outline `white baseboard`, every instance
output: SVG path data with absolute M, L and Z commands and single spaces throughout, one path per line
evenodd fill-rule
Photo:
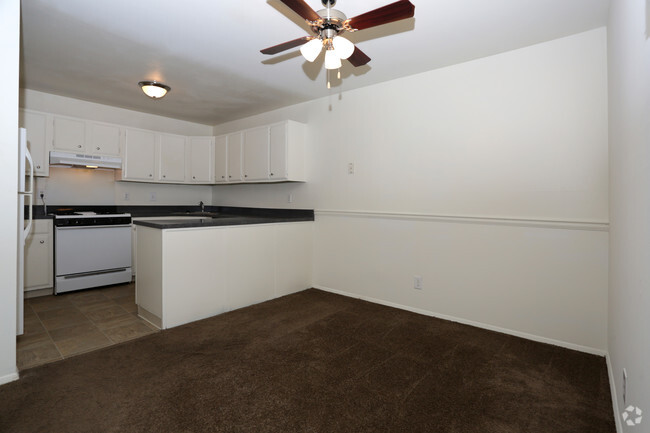
M 460 318 L 446 315 L 426 310 L 395 303 L 376 298 L 365 296 L 317 285 L 312 286 L 317 289 L 337 294 L 383 305 L 401 309 L 424 315 L 430 316 L 493 331 L 515 336 L 539 342 L 553 345 L 591 354 L 605 357 L 607 353 L 605 350 L 584 346 L 527 333 Z
M 612 399 L 616 429 L 617 433 L 623 433 L 623 428 L 620 417 L 619 408 L 617 397 L 614 374 L 609 354 L 606 357 L 607 368 L 609 377 L 610 391 Z
M 0 376 L 0 385 L 2 385 L 19 379 L 19 376 L 18 371 L 14 371 L 16 372 L 12 373 L 2 376 Z

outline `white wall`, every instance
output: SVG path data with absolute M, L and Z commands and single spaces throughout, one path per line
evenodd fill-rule
M 209 205 L 213 196 L 211 186 L 189 185 L 164 185 L 114 181 L 114 172 L 109 170 L 92 170 L 51 167 L 49 178 L 37 178 L 36 189 L 44 191 L 46 202 L 55 205 L 151 205 L 198 204 L 200 200 Z M 212 127 L 204 125 L 70 98 L 26 89 L 22 89 L 20 103 L 23 108 L 140 128 L 182 135 L 212 135 Z M 156 201 L 150 200 L 151 193 L 155 193 Z M 125 201 L 124 194 L 128 193 L 129 199 Z
M 606 349 L 608 180 L 606 30 L 602 28 L 569 37 L 340 94 L 214 127 L 217 134 L 289 118 L 308 123 L 309 181 L 304 184 L 216 186 L 212 202 L 226 205 L 313 208 L 317 209 L 314 273 L 315 285 L 506 329 L 601 351 Z M 425 276 L 424 291 L 412 291 L 413 274 Z M 346 174 L 349 162 L 355 163 L 355 175 Z M 294 194 L 294 203 L 287 204 L 288 193 Z M 570 222 L 557 227 L 556 221 Z
M 0 166 L 0 206 L 2 210 L 0 214 L 0 272 L 2 278 L 0 285 L 0 384 L 17 379 L 16 356 L 17 247 L 18 207 L 17 191 L 18 185 L 18 105 L 20 0 L 2 0 L 0 4 L 0 74 L 0 80 L 3 84 L 3 93 L 0 99 Z
M 650 41 L 650 5 L 642 0 L 615 0 L 611 2 L 608 28 L 609 91 L 610 193 L 610 234 L 609 351 L 619 412 L 624 409 L 622 371 L 626 367 L 628 378 L 626 405 L 638 406 L 647 413 L 650 409 L 650 309 L 650 136 L 648 128 L 650 116 Z M 648 431 L 649 420 L 645 416 L 640 431 Z
M 44 192 L 47 205 L 197 205 L 201 200 L 206 204 L 210 204 L 212 199 L 212 187 L 205 185 L 174 185 L 128 182 L 115 182 L 113 170 L 98 170 L 55 167 L 50 167 L 50 177 L 37 178 L 35 190 Z M 151 193 L 155 193 L 155 201 L 151 201 Z M 128 194 L 128 201 L 124 197 L 124 193 Z M 37 198 L 37 204 L 42 204 L 41 200 Z

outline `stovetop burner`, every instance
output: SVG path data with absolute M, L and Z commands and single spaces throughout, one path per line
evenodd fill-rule
M 76 213 L 77 212 L 72 209 L 63 208 L 57 209 L 56 209 L 51 212 L 52 215 L 75 215 Z
M 87 211 L 75 210 L 71 208 L 60 208 L 49 212 L 56 217 L 70 216 L 79 217 L 104 216 L 102 215 L 116 215 L 114 216 L 123 215 L 129 215 L 131 214 L 107 210 L 91 211 Z

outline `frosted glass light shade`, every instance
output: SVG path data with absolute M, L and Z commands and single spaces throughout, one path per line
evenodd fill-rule
M 317 58 L 322 49 L 322 41 L 319 39 L 313 39 L 301 46 L 300 51 L 301 53 L 307 61 L 312 62 Z
M 169 86 L 155 81 L 142 81 L 138 83 L 144 93 L 148 96 L 153 99 L 159 99 L 165 96 L 168 91 L 171 90 Z
M 336 52 L 332 49 L 328 49 L 326 52 L 325 57 L 325 68 L 328 69 L 337 69 L 341 67 L 342 66 L 341 61 L 341 59 Z
M 340 59 L 346 59 L 350 57 L 354 51 L 355 47 L 353 43 L 346 39 L 340 36 L 333 37 L 332 43 L 335 50 Z

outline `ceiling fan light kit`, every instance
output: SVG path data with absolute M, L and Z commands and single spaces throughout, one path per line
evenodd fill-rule
M 342 59 L 348 59 L 353 53 L 355 48 L 354 44 L 347 39 L 340 36 L 335 36 L 332 40 L 332 44 L 334 49 L 338 56 Z
M 316 59 L 322 50 L 323 44 L 322 40 L 315 38 L 301 46 L 300 51 L 303 56 L 307 61 L 312 62 Z
M 325 55 L 325 68 L 329 70 L 336 69 L 340 68 L 342 66 L 341 59 L 337 54 L 334 49 L 332 49 L 328 48 Z
M 316 36 L 300 38 L 261 50 L 261 53 L 271 55 L 300 46 L 300 52 L 307 61 L 312 62 L 318 57 L 324 46 L 325 48 L 325 66 L 326 70 L 338 69 L 342 66 L 341 59 L 347 59 L 355 67 L 362 66 L 368 63 L 371 59 L 350 41 L 340 36 L 344 32 L 352 32 L 413 17 L 415 6 L 408 0 L 400 0 L 349 19 L 341 11 L 331 8 L 336 4 L 336 0 L 320 0 L 326 8 L 316 12 L 303 0 L 279 0 L 303 18 Z
M 171 89 L 170 87 L 162 83 L 155 81 L 140 81 L 138 84 L 141 88 L 144 93 L 149 97 L 153 99 L 160 99 L 166 95 Z

